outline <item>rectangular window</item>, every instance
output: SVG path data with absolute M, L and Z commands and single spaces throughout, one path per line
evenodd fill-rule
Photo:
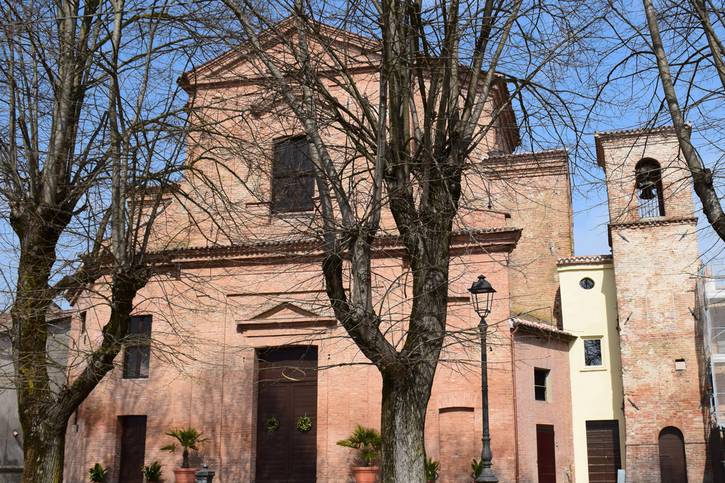
M 602 366 L 602 360 L 601 339 L 584 339 L 584 347 L 585 365 L 588 367 L 593 367 Z
M 313 198 L 314 194 L 314 171 L 312 163 L 309 157 L 309 147 L 305 137 L 295 137 L 285 139 L 275 144 L 272 172 L 272 203 L 271 208 L 273 213 L 302 212 L 314 210 Z
M 550 370 L 546 369 L 538 368 L 534 368 L 534 390 L 535 400 L 540 401 L 547 401 L 547 386 Z
M 130 317 L 127 340 L 124 352 L 123 378 L 148 378 L 149 374 L 150 347 L 151 325 L 152 319 L 150 315 Z

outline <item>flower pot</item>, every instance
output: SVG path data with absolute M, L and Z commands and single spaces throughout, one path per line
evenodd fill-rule
M 353 467 L 352 470 L 356 483 L 376 483 L 378 479 L 379 467 L 375 466 L 369 467 Z
M 175 483 L 196 483 L 196 473 L 198 470 L 198 468 L 174 468 Z

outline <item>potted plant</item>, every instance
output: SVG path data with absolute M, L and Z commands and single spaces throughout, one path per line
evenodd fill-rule
M 355 449 L 359 451 L 359 459 L 365 466 L 353 466 L 352 470 L 356 483 L 376 483 L 379 471 L 379 467 L 375 465 L 379 457 L 381 445 L 381 435 L 376 429 L 368 428 L 358 425 L 349 438 L 336 442 L 341 446 Z
M 149 465 L 143 466 L 142 472 L 146 482 L 149 483 L 157 483 L 161 482 L 162 474 L 162 467 L 158 461 L 154 461 Z
M 173 443 L 162 447 L 161 450 L 168 451 L 172 453 L 176 452 L 178 446 L 183 447 L 182 460 L 182 464 L 180 468 L 174 468 L 174 474 L 176 483 L 195 483 L 195 474 L 198 468 L 190 468 L 189 455 L 189 450 L 193 450 L 198 451 L 198 445 L 207 440 L 202 437 L 202 433 L 191 427 L 170 430 L 165 434 L 177 440 Z
M 91 482 L 98 483 L 104 483 L 108 472 L 100 463 L 96 463 L 94 466 L 89 469 L 89 478 Z
M 432 458 L 427 458 L 425 464 L 425 469 L 426 479 L 427 483 L 433 483 L 438 479 L 439 475 L 440 463 Z

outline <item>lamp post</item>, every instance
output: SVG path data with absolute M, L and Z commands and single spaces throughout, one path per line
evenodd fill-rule
M 486 318 L 490 313 L 495 290 L 482 274 L 481 274 L 468 291 L 472 294 L 474 309 L 480 318 L 479 329 L 481 352 L 481 380 L 482 402 L 482 447 L 481 460 L 482 468 L 475 481 L 481 483 L 497 483 L 498 481 L 492 468 L 492 453 L 490 443 L 487 364 L 487 344 L 486 339 L 487 325 Z

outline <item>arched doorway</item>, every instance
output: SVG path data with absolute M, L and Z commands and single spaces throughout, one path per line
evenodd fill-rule
M 686 461 L 684 443 L 684 439 L 681 431 L 674 427 L 666 427 L 660 432 L 659 441 L 660 479 L 661 483 L 687 483 Z

